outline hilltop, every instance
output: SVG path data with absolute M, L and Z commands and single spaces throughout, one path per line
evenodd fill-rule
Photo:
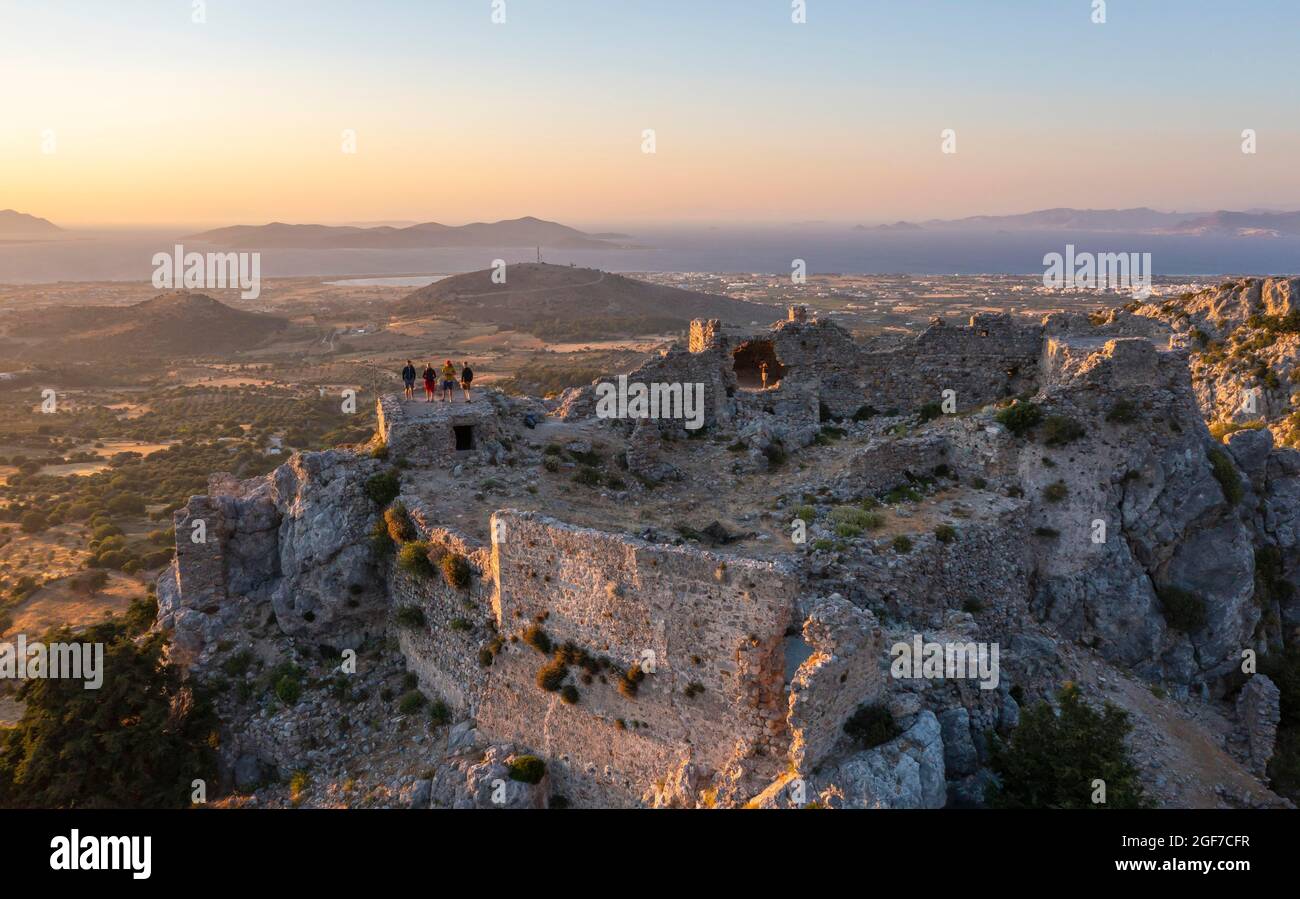
M 416 291 L 400 301 L 397 310 L 404 315 L 442 314 L 464 320 L 494 323 L 501 327 L 528 331 L 544 339 L 616 336 L 684 329 L 692 318 L 718 318 L 728 322 L 746 324 L 771 318 L 770 308 L 721 296 L 652 284 L 594 269 L 546 264 L 530 263 L 508 266 L 505 284 L 494 283 L 491 269 L 456 275 Z
M 0 210 L 0 234 L 7 235 L 15 235 L 52 234 L 63 230 L 46 219 L 23 213 L 10 209 Z
M 122 358 L 136 353 L 156 357 L 218 354 L 251 348 L 290 324 L 280 317 L 237 310 L 205 294 L 176 291 L 125 307 L 98 306 L 46 309 L 17 316 L 9 330 L 16 356 L 60 357 L 77 360 Z M 39 347 L 24 347 L 27 340 L 40 341 Z
M 570 227 L 530 216 L 511 220 L 453 226 L 430 222 L 401 227 L 383 225 L 372 227 L 274 223 L 259 226 L 239 225 L 189 235 L 187 239 L 232 248 L 267 249 L 274 248 L 302 248 L 331 249 L 348 248 L 395 249 L 458 247 L 539 247 L 574 249 L 609 249 L 613 244 Z

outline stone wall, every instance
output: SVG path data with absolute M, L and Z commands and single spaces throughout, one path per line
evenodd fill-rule
M 423 612 L 426 625 L 417 629 L 390 621 L 409 669 L 418 675 L 422 691 L 432 699 L 440 699 L 459 713 L 474 715 L 487 678 L 487 669 L 479 661 L 479 651 L 489 645 L 496 634 L 496 623 L 491 606 L 495 587 L 489 550 L 448 529 L 428 526 L 417 507 L 410 506 L 411 518 L 420 538 L 431 545 L 430 555 L 435 561 L 448 552 L 465 557 L 475 572 L 466 588 L 450 586 L 439 569 L 428 578 L 416 578 L 392 564 L 389 577 L 390 619 L 404 606 L 414 606 Z
M 788 746 L 784 695 L 783 634 L 792 620 L 797 586 L 793 577 L 774 565 L 685 548 L 653 545 L 633 538 L 574 527 L 535 514 L 504 511 L 494 515 L 493 566 L 500 578 L 495 603 L 499 631 L 510 639 L 493 663 L 478 719 L 479 729 L 488 739 L 527 746 L 551 759 L 559 790 L 575 801 L 626 804 L 685 758 L 705 771 L 722 772 L 737 763 L 755 768 L 756 784 L 768 781 Z M 578 667 L 570 678 L 580 697 L 573 705 L 538 687 L 535 675 L 548 660 L 518 638 L 536 623 L 556 646 L 570 643 L 613 664 L 585 683 Z M 633 697 L 618 692 L 618 673 L 638 662 L 650 668 Z

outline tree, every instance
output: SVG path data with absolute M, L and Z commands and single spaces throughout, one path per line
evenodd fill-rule
M 1106 701 L 1100 713 L 1084 703 L 1077 685 L 1067 684 L 1058 692 L 1059 713 L 1044 701 L 1022 713 L 1020 723 L 1006 744 L 994 737 L 991 747 L 991 768 L 999 778 L 999 785 L 989 790 L 988 805 L 997 808 L 1137 808 L 1150 807 L 1124 741 L 1132 728 L 1125 711 Z M 1105 803 L 1093 802 L 1097 779 L 1105 783 Z
M 163 662 L 166 640 L 159 632 L 135 639 L 149 623 L 146 609 L 133 606 L 125 618 L 116 618 L 75 633 L 66 628 L 46 635 L 43 642 L 104 643 L 103 682 L 98 690 L 86 690 L 82 680 L 63 678 L 27 680 L 18 693 L 26 708 L 17 726 L 0 736 L 0 806 L 52 808 L 155 808 L 188 806 L 194 778 L 215 783 L 216 720 L 206 699 L 182 679 L 177 669 Z

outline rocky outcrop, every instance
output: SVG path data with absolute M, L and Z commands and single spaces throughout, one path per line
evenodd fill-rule
M 378 625 L 386 605 L 385 592 L 366 534 L 379 509 L 366 492 L 366 480 L 380 469 L 377 462 L 348 451 L 331 451 L 297 454 L 264 478 L 239 483 L 221 476 L 213 478 L 208 496 L 195 496 L 174 516 L 178 556 L 158 580 L 159 624 L 173 633 L 174 649 L 185 663 L 203 663 L 210 649 L 243 618 L 251 627 L 267 605 L 284 635 L 353 648 Z

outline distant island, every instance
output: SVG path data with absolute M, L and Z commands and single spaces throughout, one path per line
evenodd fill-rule
M 46 219 L 28 214 L 18 212 L 12 209 L 0 210 L 0 235 L 12 236 L 17 235 L 24 236 L 54 234 L 64 231 Z
M 403 227 L 384 225 L 371 227 L 273 223 L 258 226 L 240 225 L 211 230 L 188 236 L 186 239 L 229 248 L 397 249 L 457 247 L 539 247 L 573 249 L 606 249 L 618 246 L 610 242 L 627 236 L 614 234 L 591 235 L 567 226 L 533 217 L 453 226 L 430 222 Z
M 1183 235 L 1209 235 L 1255 237 L 1300 236 L 1300 212 L 1271 212 L 1262 210 L 1201 212 L 1195 213 L 1163 212 L 1145 207 L 1113 210 L 1078 209 L 1063 207 L 1009 215 L 981 215 L 952 220 L 933 219 L 918 223 L 903 221 L 873 226 L 858 225 L 853 230 L 871 232 L 1058 230 Z

